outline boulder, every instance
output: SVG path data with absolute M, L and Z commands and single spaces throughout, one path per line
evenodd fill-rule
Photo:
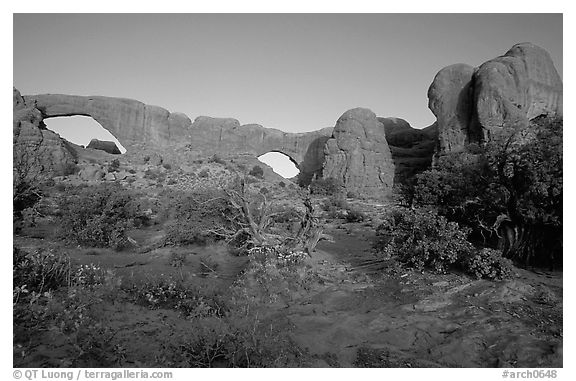
M 82 180 L 91 181 L 102 180 L 105 176 L 106 174 L 100 165 L 95 164 L 91 164 L 86 166 L 79 171 L 78 175 Z
M 481 141 L 489 141 L 492 134 L 497 134 L 506 129 L 522 129 L 528 126 L 528 121 L 542 115 L 563 117 L 563 88 L 562 81 L 547 51 L 530 43 L 522 43 L 514 46 L 503 56 L 495 58 L 481 65 L 474 76 L 474 105 L 477 125 Z
M 530 121 L 540 116 L 563 117 L 563 88 L 562 81 L 548 53 L 543 49 L 530 43 L 522 43 L 514 46 L 504 55 L 487 61 L 478 68 L 463 64 L 452 65 L 442 69 L 435 77 L 428 91 L 429 107 L 437 118 L 438 138 L 437 155 L 461 151 L 470 143 L 481 144 L 488 142 L 495 136 L 504 132 L 523 129 L 527 127 Z
M 473 75 L 475 70 L 472 66 L 464 64 L 455 64 L 442 69 L 435 77 L 428 91 L 429 107 L 437 119 L 439 146 L 439 150 L 444 153 L 460 151 L 468 142 L 469 131 L 468 130 L 472 115 L 472 96 L 473 90 L 472 83 Z
M 347 190 L 359 194 L 375 197 L 385 197 L 392 191 L 394 172 L 394 166 L 389 148 L 387 143 L 383 125 L 378 120 L 372 111 L 364 108 L 355 108 L 344 113 L 338 120 L 334 128 L 332 136 L 326 143 L 324 148 L 325 160 L 322 174 L 324 178 L 335 178 L 343 183 Z
M 114 173 L 113 173 L 110 172 L 105 174 L 104 179 L 106 181 L 115 181 L 116 179 L 116 177 Z
M 103 141 L 96 139 L 92 139 L 86 148 L 91 149 L 101 150 L 106 152 L 110 154 L 121 154 L 121 152 L 114 141 Z
M 74 151 L 69 144 L 57 134 L 45 128 L 41 112 L 35 107 L 34 103 L 27 103 L 17 89 L 13 88 L 13 164 L 14 170 L 31 174 L 29 175 L 42 173 L 50 177 L 57 175 L 67 175 L 75 166 L 76 160 Z

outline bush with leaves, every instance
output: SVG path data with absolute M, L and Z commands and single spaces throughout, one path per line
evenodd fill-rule
M 562 198 L 563 194 L 562 147 L 562 120 L 542 118 L 537 118 L 526 128 L 494 136 L 484 147 L 470 146 L 467 152 L 452 154 L 441 157 L 436 167 L 417 176 L 414 188 L 414 205 L 432 205 L 438 208 L 439 212 L 451 220 L 465 225 L 473 229 L 475 239 L 481 244 L 502 248 L 505 256 L 525 264 L 542 265 L 561 262 L 562 252 Z
M 346 221 L 350 223 L 361 222 L 363 222 L 366 218 L 366 214 L 363 212 L 357 209 L 353 208 L 348 208 L 345 217 Z
M 502 252 L 498 250 L 487 248 L 474 251 L 468 255 L 461 259 L 461 265 L 464 271 L 474 276 L 479 279 L 484 278 L 492 280 L 501 280 L 509 278 L 512 276 L 512 262 L 508 259 L 502 257 Z
M 377 228 L 377 238 L 375 242 L 375 248 L 378 252 L 396 257 L 401 261 L 419 270 L 426 268 L 439 272 L 444 272 L 450 267 L 456 264 L 459 259 L 469 253 L 472 249 L 472 245 L 467 241 L 468 231 L 454 222 L 450 222 L 444 217 L 429 209 L 410 209 L 402 208 L 393 210 L 384 220 L 382 224 Z
M 343 184 L 340 180 L 333 178 L 319 178 L 314 180 L 310 184 L 309 188 L 311 194 L 318 195 L 334 196 L 337 195 L 343 197 L 344 193 L 344 188 Z
M 59 201 L 59 209 L 61 214 L 60 223 L 60 236 L 64 239 L 77 244 L 98 247 L 110 247 L 120 250 L 128 244 L 126 233 L 127 229 L 146 220 L 147 217 L 143 210 L 143 205 L 139 199 L 139 195 L 133 191 L 125 189 L 118 184 L 101 184 L 97 186 L 73 189 Z
M 13 283 L 15 287 L 15 292 L 14 297 L 18 298 L 21 293 L 35 292 L 40 294 L 47 291 L 52 291 L 70 285 L 72 276 L 71 271 L 71 263 L 69 257 L 57 254 L 50 250 L 37 250 L 29 252 L 13 247 Z
M 250 170 L 249 175 L 262 179 L 264 176 L 264 171 L 262 167 L 258 165 L 256 165 Z
M 205 189 L 192 192 L 173 190 L 168 190 L 161 193 L 159 202 L 157 207 L 160 221 L 167 221 L 165 229 L 166 233 L 165 242 L 169 245 L 176 245 L 205 244 L 209 241 L 218 241 L 225 238 L 224 232 L 236 230 L 236 225 L 234 221 L 238 218 L 236 209 L 232 207 L 225 193 L 220 189 Z

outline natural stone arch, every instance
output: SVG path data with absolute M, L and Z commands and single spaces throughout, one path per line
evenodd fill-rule
M 293 158 L 289 155 L 285 153 L 280 150 L 273 150 L 258 156 L 258 160 L 266 164 L 271 167 L 276 173 L 285 178 L 292 178 L 296 176 L 301 172 L 299 163 Z M 294 174 L 292 170 L 287 163 L 291 163 L 296 171 Z M 263 161 L 262 157 L 269 155 Z
M 86 115 L 73 115 L 71 116 L 53 117 L 45 118 L 44 123 L 47 129 L 57 133 L 63 138 L 72 143 L 83 146 L 86 148 L 94 148 L 103 150 L 112 154 L 112 148 L 118 148 L 115 153 L 122 154 L 127 151 L 120 142 L 110 131 L 105 128 L 96 120 L 90 116 Z

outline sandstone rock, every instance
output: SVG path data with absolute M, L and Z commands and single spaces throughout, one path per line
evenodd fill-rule
M 434 125 L 428 127 L 424 129 L 418 129 L 412 128 L 408 122 L 399 118 L 385 118 L 379 117 L 378 120 L 383 124 L 386 135 L 386 139 L 391 153 L 395 168 L 394 183 L 404 183 L 418 173 L 428 169 L 431 165 L 437 139 L 437 130 Z
M 42 113 L 32 104 L 27 104 L 17 89 L 13 88 L 13 163 L 15 171 L 24 169 L 32 173 L 44 173 L 48 176 L 68 174 L 75 165 L 74 151 L 69 144 L 55 133 L 46 129 L 42 119 Z
M 110 172 L 105 174 L 104 179 L 106 181 L 115 181 L 116 179 L 116 177 L 114 173 L 113 173 Z
M 101 180 L 105 177 L 105 173 L 101 166 L 96 164 L 91 164 L 93 165 L 88 165 L 81 169 L 78 175 L 82 180 L 90 181 Z
M 148 164 L 155 166 L 159 166 L 162 165 L 163 161 L 163 156 L 157 153 L 155 153 L 149 156 Z
M 144 156 L 148 152 L 163 152 L 164 157 L 170 156 L 175 162 L 187 158 L 209 157 L 215 154 L 224 155 L 248 154 L 257 156 L 274 151 L 286 154 L 300 167 L 301 171 L 313 175 L 321 172 L 323 161 L 323 147 L 326 140 L 331 136 L 332 127 L 307 133 L 287 133 L 255 124 L 241 125 L 238 120 L 230 118 L 213 118 L 199 115 L 193 122 L 183 113 L 172 113 L 160 107 L 147 105 L 130 99 L 95 96 L 78 96 L 54 94 L 24 96 L 24 101 L 36 104 L 40 114 L 40 120 L 55 117 L 81 115 L 90 116 L 115 136 L 127 150 L 127 155 Z
M 523 128 L 528 125 L 528 121 L 541 115 L 558 116 L 563 116 L 563 89 L 562 82 L 548 53 L 544 49 L 529 43 L 522 43 L 514 46 L 503 56 L 491 60 L 480 66 L 474 77 L 475 82 L 474 91 L 474 104 L 477 118 L 475 122 L 479 125 L 482 141 L 489 141 L 491 135 L 499 133 L 502 129 L 513 128 Z
M 124 171 L 121 171 L 115 174 L 117 180 L 124 180 L 133 175 L 128 172 Z
M 453 152 L 462 151 L 467 144 L 472 143 L 480 144 L 490 141 L 493 136 L 508 130 L 526 129 L 530 120 L 542 115 L 563 117 L 563 88 L 561 79 L 549 55 L 544 49 L 529 43 L 522 43 L 514 46 L 504 55 L 488 61 L 476 69 L 464 64 L 458 64 L 446 67 L 437 74 L 428 91 L 429 107 L 437 118 L 438 136 L 438 155 Z
M 472 97 L 473 91 L 472 80 L 475 69 L 471 66 L 464 64 L 455 64 L 442 69 L 435 77 L 428 91 L 429 107 L 437 118 L 439 145 L 439 150 L 443 153 L 454 152 L 462 150 L 464 145 L 468 143 L 469 131 L 469 127 L 472 116 Z
M 86 148 L 91 149 L 95 149 L 104 151 L 110 154 L 121 154 L 121 152 L 115 143 L 116 142 L 110 141 L 103 141 L 96 139 L 92 139 Z
M 342 181 L 347 190 L 361 194 L 379 197 L 387 195 L 392 191 L 394 167 L 386 139 L 383 125 L 377 119 L 375 114 L 368 109 L 356 108 L 346 112 L 338 119 L 331 138 L 325 143 L 325 160 L 323 172 L 323 178 L 334 178 Z

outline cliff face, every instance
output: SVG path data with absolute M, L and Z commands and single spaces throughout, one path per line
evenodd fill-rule
M 326 143 L 324 151 L 326 157 L 323 172 L 323 177 L 329 177 L 341 180 L 345 186 L 347 190 L 360 194 L 375 196 L 383 196 L 391 193 L 394 177 L 394 166 L 387 142 L 383 124 L 379 122 L 374 113 L 367 109 L 357 108 L 345 112 L 337 121 L 332 136 Z
M 183 113 L 172 113 L 161 107 L 148 105 L 135 100 L 97 96 L 77 96 L 53 94 L 25 96 L 22 102 L 35 105 L 38 121 L 55 117 L 82 115 L 91 117 L 117 138 L 128 152 L 140 152 L 147 149 L 167 153 L 186 150 L 188 155 L 195 156 L 246 154 L 258 156 L 271 151 L 277 151 L 287 155 L 298 164 L 302 172 L 311 175 L 321 171 L 323 162 L 323 145 L 331 134 L 332 129 L 328 128 L 307 133 L 286 133 L 278 130 L 266 128 L 256 124 L 242 125 L 235 119 L 227 118 L 214 118 L 203 116 L 197 117 L 193 122 Z
M 59 174 L 66 173 L 75 163 L 75 159 L 73 151 L 59 135 L 45 128 L 42 114 L 34 105 L 26 102 L 18 90 L 13 88 L 13 161 L 14 169 L 23 172 L 27 172 L 31 175 L 40 172 Z
M 532 44 L 525 43 L 516 45 L 503 56 L 491 60 L 481 65 L 475 74 L 474 97 L 474 112 L 482 141 L 488 141 L 491 135 L 499 133 L 501 129 L 516 128 L 522 128 L 526 126 L 528 121 L 542 115 L 563 116 L 563 88 L 561 80 L 548 53 L 543 49 Z
M 469 65 L 463 64 L 455 64 L 442 69 L 435 77 L 428 91 L 429 107 L 436 117 L 439 128 L 438 136 L 439 142 L 438 149 L 442 152 L 450 152 L 460 150 L 469 140 L 469 126 L 472 116 L 472 82 L 475 69 Z
M 514 46 L 504 55 L 488 61 L 477 68 L 462 64 L 452 65 L 443 69 L 437 74 L 428 91 L 429 107 L 437 118 L 438 130 L 438 154 L 460 151 L 469 143 L 481 143 L 490 141 L 491 137 L 507 130 L 525 128 L 529 121 L 541 115 L 556 116 L 563 117 L 563 95 L 562 82 L 549 55 L 545 50 L 530 43 L 522 43 Z

